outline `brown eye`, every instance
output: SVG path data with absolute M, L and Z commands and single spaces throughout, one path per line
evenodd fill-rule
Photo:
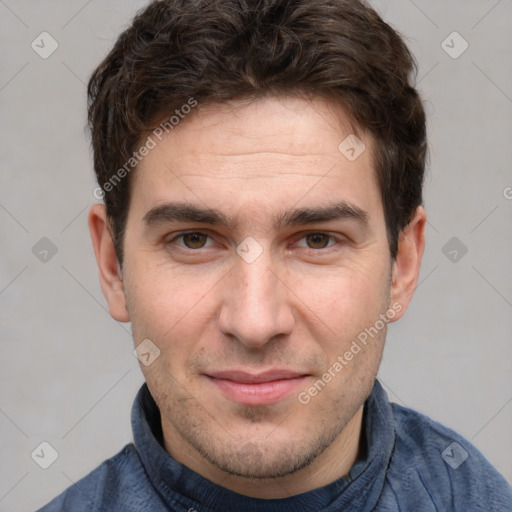
M 322 249 L 327 247 L 329 243 L 330 236 L 320 233 L 314 233 L 306 236 L 307 244 L 309 248 L 316 249 Z
M 182 236 L 185 246 L 191 249 L 198 249 L 203 248 L 206 243 L 208 236 L 202 233 L 197 232 L 184 234 Z

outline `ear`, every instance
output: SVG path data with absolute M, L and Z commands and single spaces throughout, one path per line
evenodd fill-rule
M 399 235 L 398 248 L 397 255 L 393 263 L 391 293 L 391 304 L 399 303 L 403 307 L 398 314 L 394 317 L 392 321 L 396 321 L 403 316 L 412 298 L 417 285 L 425 243 L 425 237 L 426 215 L 424 208 L 420 206 L 416 210 L 414 218 L 411 221 Z
M 96 204 L 91 207 L 88 218 L 89 228 L 99 271 L 101 288 L 109 306 L 109 312 L 114 319 L 120 322 L 128 322 L 130 319 L 126 306 L 126 301 L 122 278 L 122 274 L 115 249 L 111 234 L 111 228 L 109 220 L 106 214 L 106 209 L 104 205 L 100 204 Z

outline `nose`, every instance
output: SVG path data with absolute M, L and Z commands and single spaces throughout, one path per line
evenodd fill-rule
M 236 259 L 233 268 L 224 281 L 224 288 L 223 301 L 218 319 L 218 327 L 224 335 L 234 338 L 249 348 L 255 349 L 264 347 L 267 343 L 275 339 L 288 336 L 292 332 L 295 322 L 292 305 L 290 302 L 291 292 L 285 283 L 283 277 L 279 275 L 279 269 L 273 264 L 271 255 L 265 250 L 256 261 L 249 263 L 240 258 Z

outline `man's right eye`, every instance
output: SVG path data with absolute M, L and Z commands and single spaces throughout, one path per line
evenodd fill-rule
M 210 237 L 202 232 L 188 232 L 184 233 L 181 233 L 172 238 L 169 243 L 177 244 L 180 247 L 194 250 L 201 249 L 207 247 L 206 243 Z M 182 243 L 177 242 L 181 239 Z

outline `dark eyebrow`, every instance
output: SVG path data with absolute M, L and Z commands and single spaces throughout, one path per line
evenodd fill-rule
M 212 208 L 201 207 L 186 203 L 174 203 L 166 203 L 155 207 L 146 213 L 143 219 L 146 225 L 150 226 L 163 223 L 167 223 L 180 221 L 189 222 L 194 222 L 206 224 L 223 226 L 232 230 L 236 229 L 237 223 L 233 222 L 220 211 Z
M 321 207 L 296 209 L 285 213 L 279 216 L 274 223 L 274 230 L 282 226 L 294 226 L 339 220 L 352 219 L 358 221 L 364 225 L 364 227 L 368 227 L 369 222 L 369 217 L 368 213 L 357 206 L 344 202 L 334 204 Z
M 230 219 L 219 210 L 185 203 L 173 202 L 163 204 L 153 208 L 144 215 L 143 220 L 147 226 L 151 226 L 159 224 L 183 221 L 222 226 L 233 231 L 236 230 L 238 223 Z M 335 204 L 313 208 L 309 207 L 292 210 L 279 215 L 274 220 L 273 227 L 277 230 L 284 226 L 296 226 L 338 220 L 352 219 L 360 222 L 367 228 L 369 214 L 357 206 L 343 201 Z

